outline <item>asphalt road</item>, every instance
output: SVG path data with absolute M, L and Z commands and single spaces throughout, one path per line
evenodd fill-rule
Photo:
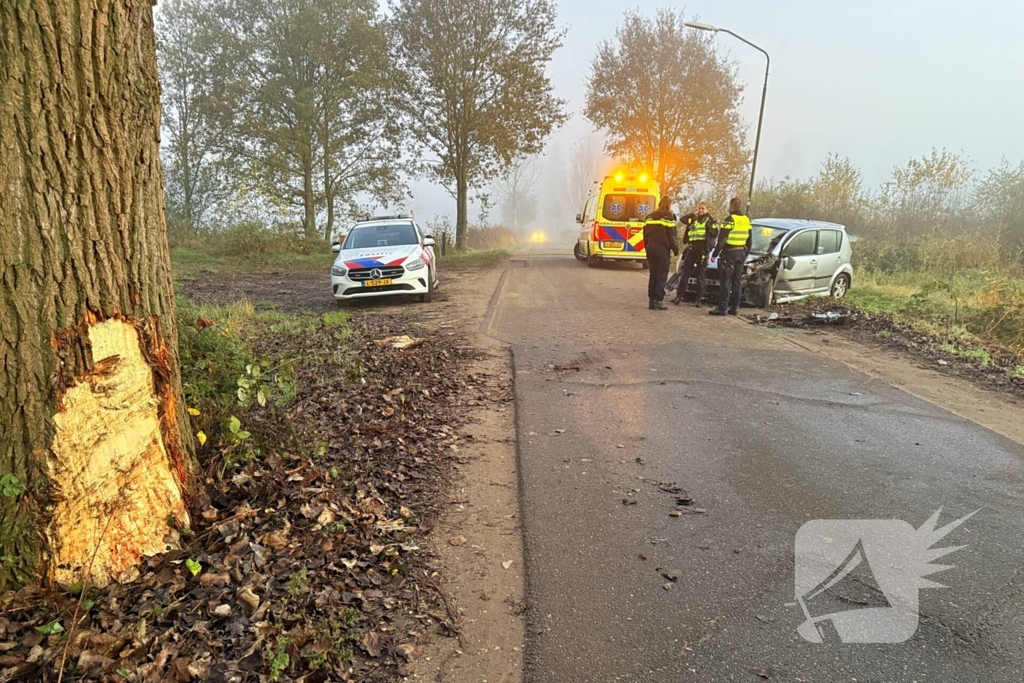
M 628 264 L 589 269 L 567 256 L 544 255 L 537 249 L 510 263 L 484 323 L 484 332 L 512 344 L 516 376 L 517 418 L 529 612 L 525 679 L 530 683 L 733 681 L 949 681 L 1020 682 L 1024 675 L 1024 447 L 871 378 L 790 344 L 784 336 L 687 306 L 660 313 L 646 310 L 646 272 Z M 796 630 L 806 617 L 795 599 L 795 539 L 802 524 L 814 519 L 904 520 L 917 529 L 941 506 L 940 525 L 979 509 L 977 514 L 936 545 L 965 547 L 939 561 L 955 567 L 930 578 L 950 587 L 920 590 L 920 623 L 913 638 L 898 644 L 843 644 L 833 632 L 821 645 L 805 641 Z M 873 551 L 866 558 L 874 573 L 840 583 L 814 603 L 815 615 L 878 604 L 869 580 L 901 562 Z M 658 483 L 678 483 L 705 512 L 671 517 L 677 497 L 660 489 Z

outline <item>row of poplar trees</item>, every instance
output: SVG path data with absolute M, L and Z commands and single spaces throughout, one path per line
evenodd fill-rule
M 168 223 L 173 236 L 188 237 L 208 230 L 219 215 L 238 215 L 238 206 L 258 204 L 262 213 L 300 220 L 307 238 L 332 238 L 341 219 L 359 211 L 358 202 L 395 203 L 402 201 L 407 177 L 423 176 L 442 184 L 457 199 L 456 246 L 466 244 L 468 192 L 487 183 L 517 158 L 539 152 L 547 135 L 564 120 L 563 102 L 554 97 L 545 69 L 562 39 L 552 0 L 392 0 L 384 14 L 376 0 L 169 0 L 161 4 L 157 18 L 158 57 L 163 91 Z

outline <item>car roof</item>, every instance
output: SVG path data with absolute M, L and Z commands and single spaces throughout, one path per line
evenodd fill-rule
M 793 230 L 807 228 L 823 228 L 837 229 L 845 231 L 845 225 L 825 221 L 800 219 L 776 218 L 764 218 L 760 219 L 752 219 L 751 223 L 761 226 L 785 230 Z
M 383 219 L 373 219 L 362 221 L 357 221 L 352 227 L 352 229 L 363 227 L 368 227 L 386 225 L 413 225 L 414 223 L 413 219 L 409 218 L 385 218 Z

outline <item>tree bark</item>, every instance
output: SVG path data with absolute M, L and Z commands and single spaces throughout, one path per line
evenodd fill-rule
M 303 161 L 303 194 L 304 216 L 304 231 L 306 238 L 315 240 L 318 236 L 315 221 L 315 204 L 313 184 L 313 166 L 311 157 Z
M 467 243 L 468 221 L 468 184 L 465 170 L 460 170 L 457 174 L 457 190 L 456 194 L 457 204 L 456 231 L 456 249 L 459 251 L 466 249 Z
M 0 306 L 0 476 L 18 484 L 0 496 L 0 556 L 13 559 L 0 563 L 0 589 L 37 577 L 59 582 L 89 581 L 99 584 L 130 575 L 141 556 L 163 551 L 169 523 L 188 524 L 185 495 L 191 464 L 192 443 L 180 387 L 175 312 L 158 151 L 160 111 L 151 0 L 21 0 L 0 2 Z

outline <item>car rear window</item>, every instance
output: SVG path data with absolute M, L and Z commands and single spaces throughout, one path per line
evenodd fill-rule
M 609 194 L 604 197 L 602 208 L 602 216 L 604 220 L 617 222 L 640 221 L 644 220 L 648 214 L 652 212 L 654 207 L 654 197 L 650 195 L 634 194 Z
M 819 234 L 817 252 L 819 255 L 839 253 L 841 245 L 841 233 L 837 230 L 820 230 Z
M 387 225 L 357 227 L 350 232 L 344 244 L 344 249 L 355 249 L 385 247 L 418 244 L 418 238 L 413 224 L 385 224 Z

